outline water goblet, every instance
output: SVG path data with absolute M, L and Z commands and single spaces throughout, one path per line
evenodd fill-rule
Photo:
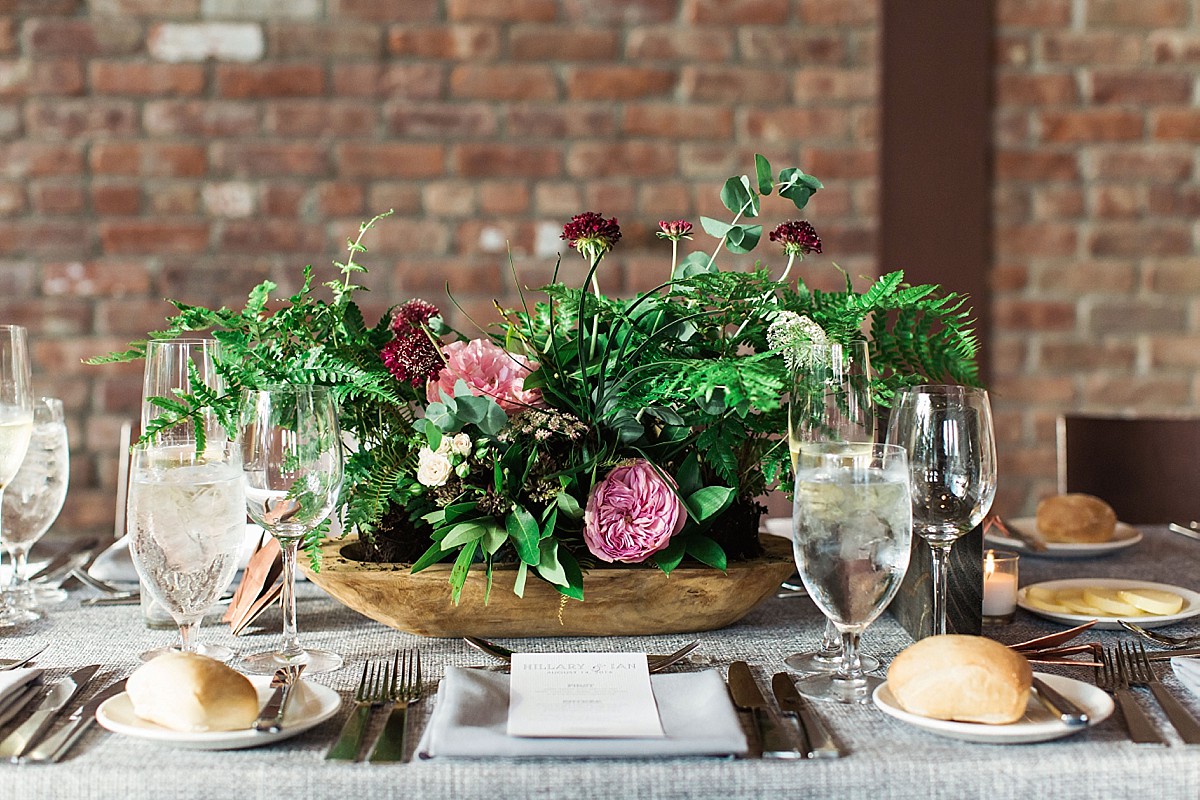
M 7 591 L 10 601 L 17 606 L 37 613 L 43 610 L 42 603 L 65 600 L 66 592 L 59 588 L 44 587 L 35 590 L 27 577 L 27 560 L 30 549 L 44 536 L 59 515 L 65 501 L 69 479 L 69 457 L 68 438 L 62 401 L 51 397 L 39 397 L 34 404 L 34 421 L 30 443 L 20 469 L 3 493 L 2 534 L 0 544 L 12 560 L 12 573 Z
M 326 386 L 282 385 L 247 392 L 244 397 L 242 419 L 243 429 L 245 500 L 251 518 L 278 539 L 283 553 L 283 635 L 278 650 L 254 654 L 243 659 L 242 669 L 254 674 L 273 674 L 278 668 L 303 665 L 309 673 L 330 672 L 343 666 L 340 654 L 300 646 L 296 618 L 295 573 L 299 543 L 328 517 L 335 505 L 343 479 L 341 437 L 335 400 Z
M 907 448 L 910 469 L 914 527 L 931 548 L 933 593 L 932 616 L 934 634 L 946 634 L 947 560 L 954 542 L 981 522 L 991 507 L 996 491 L 996 457 L 991 412 L 987 392 L 981 389 L 950 385 L 922 385 L 909 388 L 897 396 L 890 419 L 887 441 Z
M 31 376 L 26 329 L 15 325 L 0 325 L 0 501 L 6 488 L 16 475 L 24 459 L 33 429 L 33 400 L 31 386 Z M 0 628 L 18 625 L 38 619 L 39 615 L 28 609 L 19 607 L 0 598 Z M 0 522 L 4 516 L 0 512 Z
M 812 698 L 847 703 L 867 703 L 880 679 L 865 674 L 859 658 L 859 639 L 864 630 L 877 618 L 898 591 L 909 562 L 912 531 L 912 516 L 907 461 L 903 448 L 892 445 L 871 445 L 847 443 L 822 443 L 803 448 L 798 459 L 793 510 L 793 540 L 796 563 L 807 592 L 825 616 L 834 624 L 842 637 L 842 658 L 838 670 L 831 674 L 811 674 L 797 681 L 798 691 Z
M 823 442 L 854 442 L 869 443 L 874 440 L 875 416 L 870 397 L 870 373 L 868 343 L 863 340 L 846 344 L 805 342 L 789 351 L 792 380 L 788 409 L 788 439 L 794 470 L 800 450 L 806 445 Z M 841 635 L 831 621 L 827 621 L 818 650 L 791 654 L 783 660 L 790 669 L 805 673 L 831 673 L 837 670 L 841 662 Z M 860 660 L 867 672 L 878 668 L 880 662 L 872 656 L 860 653 Z

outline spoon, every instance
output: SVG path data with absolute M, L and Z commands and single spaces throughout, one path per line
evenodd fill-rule
M 1181 637 L 1170 636 L 1146 629 L 1125 620 L 1117 620 L 1123 628 L 1163 647 L 1171 649 L 1186 648 L 1200 643 L 1200 635 Z
M 681 660 L 693 651 L 699 645 L 699 641 L 695 640 L 685 645 L 675 652 L 665 655 L 647 655 L 649 669 L 651 673 L 659 672 Z M 465 636 L 464 641 L 473 648 L 490 657 L 508 664 L 515 652 L 488 640 L 471 636 Z

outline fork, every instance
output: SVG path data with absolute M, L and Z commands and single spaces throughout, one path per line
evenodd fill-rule
M 1151 691 L 1184 742 L 1188 744 L 1200 744 L 1200 724 L 1187 708 L 1176 699 L 1161 683 L 1150 664 L 1144 646 L 1138 643 L 1136 651 L 1132 644 L 1123 643 L 1118 652 L 1119 657 L 1123 658 L 1128 670 L 1131 684 L 1147 686 Z
M 391 683 L 390 666 L 385 662 L 373 665 L 369 662 L 364 665 L 362 677 L 354 695 L 355 709 L 344 725 L 338 739 L 326 755 L 326 760 L 359 760 L 359 751 L 371 711 L 387 702 Z
M 1103 649 L 1100 654 L 1100 666 L 1095 668 L 1095 682 L 1097 687 L 1112 694 L 1120 710 L 1132 742 L 1146 744 L 1165 744 L 1163 737 L 1156 729 L 1146 713 L 1138 704 L 1129 688 L 1128 676 L 1118 659 L 1116 652 L 1110 649 Z
M 1118 620 L 1119 624 L 1125 629 L 1161 646 L 1171 649 L 1186 648 L 1200 643 L 1200 635 L 1196 635 L 1181 637 L 1176 637 L 1149 630 L 1126 620 Z
M 396 651 L 394 679 L 397 671 L 400 678 L 392 683 L 391 707 L 383 732 L 369 759 L 373 763 L 408 761 L 408 708 L 421 700 L 422 691 L 421 659 L 419 650 L 405 650 L 403 657 Z
M 27 655 L 16 659 L 8 659 L 0 660 L 0 672 L 13 670 L 25 666 L 44 651 L 48 646 L 44 645 Z
M 649 672 L 654 673 L 661 671 L 683 659 L 699 646 L 699 640 L 694 640 L 672 653 L 664 655 L 651 655 L 647 656 Z M 506 664 L 510 663 L 514 652 L 488 640 L 472 636 L 464 636 L 464 640 L 467 644 L 486 655 Z

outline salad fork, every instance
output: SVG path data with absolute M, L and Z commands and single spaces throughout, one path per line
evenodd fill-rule
M 364 665 L 362 677 L 354 695 L 355 709 L 345 723 L 338 739 L 326 755 L 326 760 L 360 760 L 359 751 L 371 712 L 375 708 L 382 706 L 388 700 L 391 687 L 391 667 L 385 663 L 373 665 L 369 662 Z
M 1151 744 L 1165 744 L 1163 737 L 1156 729 L 1145 711 L 1139 706 L 1130 689 L 1127 672 L 1118 659 L 1116 652 L 1110 649 L 1101 650 L 1100 665 L 1095 668 L 1095 683 L 1097 687 L 1112 694 L 1119 707 L 1131 740 L 1136 743 Z
M 408 760 L 408 711 L 411 706 L 419 702 L 422 696 L 422 682 L 420 650 L 409 649 L 402 655 L 397 650 L 390 694 L 391 708 L 381 736 L 369 758 L 371 763 L 382 763 Z

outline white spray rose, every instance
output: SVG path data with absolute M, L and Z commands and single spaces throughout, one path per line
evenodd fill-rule
M 421 449 L 418 454 L 419 461 L 417 475 L 418 482 L 424 486 L 433 487 L 441 486 L 445 484 L 451 472 L 451 463 L 447 457 L 426 447 Z
M 458 433 L 450 440 L 450 452 L 456 455 L 465 456 L 470 454 L 473 446 L 471 438 L 466 433 Z

